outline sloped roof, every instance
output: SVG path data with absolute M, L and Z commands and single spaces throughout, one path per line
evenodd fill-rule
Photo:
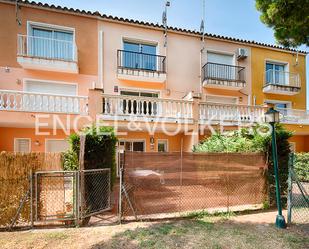
M 143 26 L 147 27 L 158 28 L 163 30 L 164 26 L 160 24 L 156 23 L 142 21 L 109 15 L 103 14 L 97 11 L 94 12 L 90 11 L 83 10 L 53 5 L 55 4 L 50 4 L 32 1 L 24 0 L 18 0 L 18 3 L 22 5 L 40 7 L 47 9 L 49 9 L 78 14 L 95 17 L 116 21 L 134 24 Z M 209 33 L 205 33 L 205 37 L 231 41 L 235 42 L 246 43 L 244 44 L 254 45 L 283 50 L 287 51 L 296 52 L 307 54 L 306 51 L 297 50 L 292 48 L 288 48 L 276 45 L 268 44 L 251 40 L 240 39 L 231 37 L 225 36 Z M 188 34 L 197 35 L 202 35 L 202 33 L 198 31 L 176 27 L 168 26 L 168 30 L 175 31 Z M 16 0 L 0 0 L 0 2 L 7 2 L 16 3 Z

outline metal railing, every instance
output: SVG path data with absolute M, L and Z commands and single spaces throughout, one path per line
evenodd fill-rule
M 207 62 L 202 68 L 202 75 L 203 81 L 207 80 L 208 79 L 217 80 L 228 81 L 241 82 L 245 82 L 245 67 L 223 64 Z
M 295 73 L 291 73 L 289 72 L 276 70 L 270 69 L 265 72 L 265 76 L 264 78 L 265 82 L 265 86 L 270 85 L 274 85 L 299 88 L 301 87 L 299 76 L 299 74 Z
M 170 99 L 166 99 L 145 97 L 141 97 L 118 95 L 111 95 L 103 94 L 103 115 L 118 117 L 129 116 L 138 117 L 168 119 L 193 119 L 192 108 L 192 101 Z
M 280 122 L 284 123 L 301 124 L 309 124 L 309 111 L 307 110 L 294 109 L 282 108 L 276 108 L 280 113 Z
M 19 56 L 23 56 L 40 58 L 45 59 L 52 59 L 73 62 L 77 62 L 78 59 L 77 54 L 77 47 L 74 41 L 67 41 L 41 37 L 23 35 L 19 34 L 17 36 L 17 45 L 18 43 L 17 54 Z
M 0 110 L 13 111 L 39 112 L 56 113 L 87 114 L 88 112 L 88 97 L 84 96 L 76 96 L 66 95 L 50 94 L 29 92 L 6 90 L 0 90 Z
M 166 56 L 156 55 L 138 52 L 127 51 L 123 50 L 117 50 L 117 64 L 118 68 L 139 70 L 156 72 L 161 73 L 166 73 Z
M 237 105 L 229 104 L 224 104 L 218 103 L 204 102 L 199 104 L 199 112 L 200 122 L 203 123 L 211 121 L 220 121 L 243 122 L 257 122 L 262 121 L 264 116 L 265 108 L 260 106 Z

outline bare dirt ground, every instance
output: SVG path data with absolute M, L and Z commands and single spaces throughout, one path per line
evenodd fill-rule
M 234 216 L 229 216 L 223 215 L 215 217 L 208 216 L 204 217 L 203 216 L 192 218 L 145 222 L 134 222 L 118 225 L 113 225 L 103 224 L 91 227 L 73 228 L 41 229 L 36 229 L 27 231 L 5 232 L 0 233 L 0 248 L 32 248 L 36 249 L 43 248 L 130 248 L 240 248 L 304 248 L 309 248 L 309 230 L 304 227 L 292 226 L 285 230 L 277 230 L 273 224 L 277 212 L 265 212 L 253 214 Z

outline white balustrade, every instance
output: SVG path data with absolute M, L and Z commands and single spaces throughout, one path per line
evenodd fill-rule
M 4 90 L 0 90 L 0 110 L 15 111 L 37 112 L 56 113 L 80 114 L 84 114 L 88 113 L 88 97 L 82 96 L 59 95 L 55 94 L 49 94 L 28 92 L 18 91 Z
M 295 124 L 309 124 L 309 111 L 307 110 L 294 109 L 280 108 L 276 108 L 280 113 L 280 122 L 284 123 Z
M 257 106 L 240 105 L 228 104 L 214 103 L 208 102 L 200 103 L 199 109 L 200 111 L 199 116 L 200 114 L 200 123 L 216 122 L 220 121 L 225 122 L 258 122 L 263 121 L 263 118 L 265 110 L 263 107 Z
M 192 107 L 192 101 L 169 99 L 155 98 L 145 97 L 141 97 L 118 95 L 111 95 L 103 94 L 103 115 L 108 118 L 108 117 L 115 118 L 131 117 L 146 118 L 165 120 L 188 120 L 193 118 Z
M 265 79 L 265 85 L 276 85 L 280 86 L 293 87 L 300 88 L 301 86 L 299 75 L 300 74 L 277 70 L 270 69 L 265 72 L 264 81 Z
M 69 41 L 47 38 L 44 37 L 30 36 L 18 34 L 17 39 L 18 48 L 17 49 L 17 56 L 23 56 L 34 57 L 46 59 L 51 59 L 67 61 L 72 61 L 76 62 L 78 58 L 77 57 L 78 53 L 77 52 L 77 47 L 74 41 Z

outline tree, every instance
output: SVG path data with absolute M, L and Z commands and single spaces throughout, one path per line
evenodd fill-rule
M 286 47 L 295 47 L 299 46 L 303 44 L 309 46 L 309 0 L 256 0 L 256 7 L 261 13 L 260 20 L 268 26 L 274 29 L 274 35 L 278 43 Z

